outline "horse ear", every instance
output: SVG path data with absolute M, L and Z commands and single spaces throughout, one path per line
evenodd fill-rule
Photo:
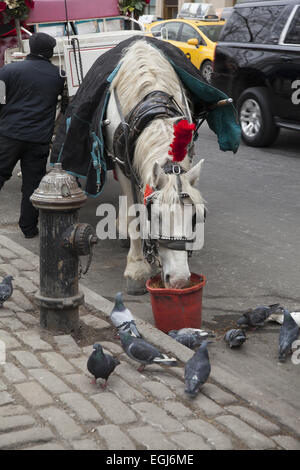
M 204 161 L 204 159 L 202 159 L 193 167 L 187 172 L 186 176 L 191 185 L 194 186 L 195 184 L 199 178 L 202 165 Z
M 164 185 L 163 184 L 165 178 L 165 174 L 160 164 L 156 161 L 153 167 L 152 172 L 152 186 L 155 188 L 159 188 Z

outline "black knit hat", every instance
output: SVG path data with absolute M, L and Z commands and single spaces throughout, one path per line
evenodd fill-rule
M 34 33 L 29 39 L 29 45 L 31 54 L 38 55 L 40 55 L 46 58 L 50 59 L 53 55 L 53 50 L 56 45 L 56 39 L 51 36 L 45 33 Z

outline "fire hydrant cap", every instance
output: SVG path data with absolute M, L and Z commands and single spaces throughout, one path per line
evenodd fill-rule
M 87 197 L 78 185 L 75 177 L 63 170 L 60 163 L 56 163 L 50 172 L 44 176 L 40 183 L 39 187 L 35 190 L 30 199 L 33 205 L 38 209 L 58 210 L 75 209 L 80 208 L 86 201 Z

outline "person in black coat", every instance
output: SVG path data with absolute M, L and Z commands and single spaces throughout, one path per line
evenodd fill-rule
M 38 234 L 38 211 L 31 204 L 30 197 L 46 173 L 46 167 L 55 121 L 58 96 L 63 93 L 65 79 L 60 75 L 58 68 L 50 62 L 57 41 L 51 36 L 44 33 L 36 33 L 30 37 L 29 42 L 30 52 L 27 56 L 25 61 L 8 64 L 0 69 L 0 80 L 4 82 L 6 90 L 6 104 L 0 105 L 0 191 L 4 184 L 12 175 L 13 169 L 20 159 L 22 175 L 22 195 L 19 225 L 25 237 L 30 239 Z

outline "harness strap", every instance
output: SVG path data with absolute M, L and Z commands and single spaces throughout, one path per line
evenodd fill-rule
M 183 86 L 182 85 L 180 81 L 180 85 L 182 97 L 182 102 L 184 103 L 185 111 L 184 115 L 187 116 L 189 123 L 192 123 L 193 121 L 190 110 L 188 104 L 186 96 L 184 92 Z
M 127 164 L 130 169 L 130 177 L 133 199 L 135 204 L 138 204 L 138 199 L 135 185 L 137 185 L 141 192 L 142 189 L 140 184 L 131 164 L 130 154 L 129 152 L 128 143 L 128 139 L 129 127 L 124 118 L 121 107 L 116 88 L 114 88 L 114 96 L 116 103 L 116 104 L 120 117 L 125 139 L 125 154 L 127 162 Z
M 113 139 L 113 143 L 114 157 L 120 161 L 125 160 L 125 164 L 121 168 L 124 174 L 129 178 L 133 168 L 126 164 L 130 161 L 124 153 L 124 149 L 127 144 L 129 159 L 133 160 L 133 156 L 137 139 L 145 128 L 155 119 L 162 118 L 170 118 L 175 117 L 179 119 L 184 117 L 184 112 L 180 107 L 172 95 L 165 92 L 156 90 L 149 93 L 123 118 L 125 123 L 121 122 L 115 131 Z M 121 107 L 116 98 L 117 109 L 120 115 Z M 124 123 L 127 125 L 127 133 L 124 132 Z
M 102 147 L 102 143 L 98 136 L 97 136 L 95 132 L 92 132 L 91 135 L 93 139 L 92 149 L 91 152 L 91 156 L 93 161 L 93 165 L 96 172 L 96 178 L 97 192 L 99 192 L 101 187 L 101 178 L 102 166 L 103 168 L 105 173 L 106 169 L 106 164 L 105 159 L 101 157 L 102 151 L 101 153 Z
M 180 174 L 186 173 L 186 170 L 185 170 L 176 162 L 170 160 L 168 161 L 167 161 L 163 167 L 164 173 L 167 174 L 182 175 Z

